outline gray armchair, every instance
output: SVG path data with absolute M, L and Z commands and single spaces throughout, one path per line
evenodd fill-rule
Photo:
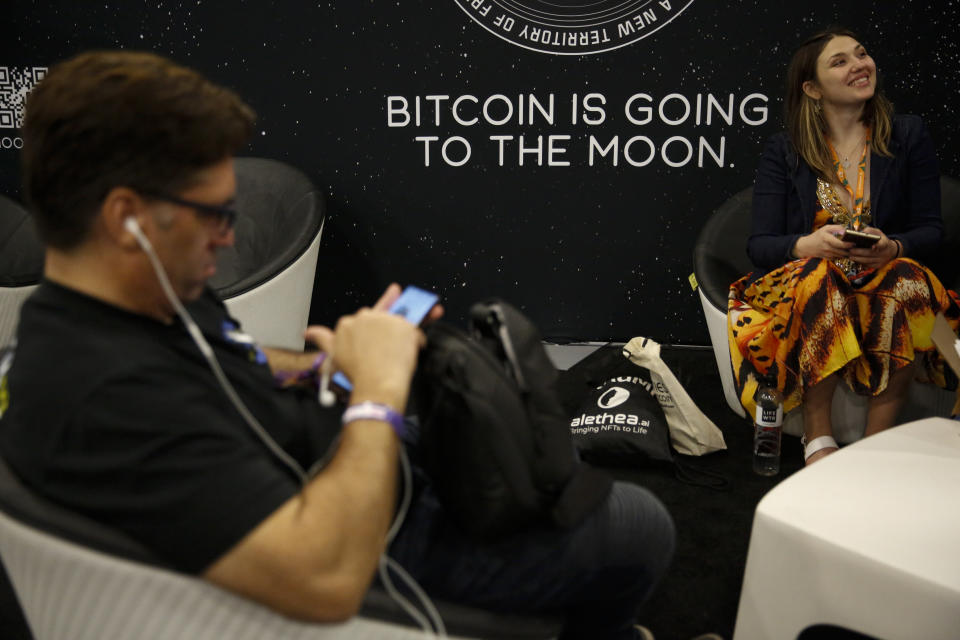
M 215 640 L 260 640 L 394 639 L 409 640 L 432 637 L 419 628 L 378 588 L 371 589 L 360 615 L 340 624 L 313 624 L 292 620 L 195 577 L 181 574 L 165 567 L 152 553 L 128 537 L 39 497 L 22 484 L 5 462 L 0 458 L 0 553 L 33 636 L 38 640 L 101 640 L 105 638 L 149 638 L 153 640 Z M 435 601 L 451 638 L 505 638 L 541 640 L 558 636 L 560 619 L 498 614 Z
M 18 324 L 20 307 L 28 295 L 35 289 L 41 278 L 43 267 L 43 248 L 37 235 L 32 219 L 25 208 L 10 198 L 0 195 L 0 347 L 6 345 L 13 338 Z

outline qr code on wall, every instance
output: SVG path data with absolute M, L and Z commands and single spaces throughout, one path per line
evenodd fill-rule
M 21 128 L 23 121 L 25 99 L 34 86 L 43 78 L 47 71 L 47 67 L 18 67 L 0 66 L 0 129 L 9 128 Z

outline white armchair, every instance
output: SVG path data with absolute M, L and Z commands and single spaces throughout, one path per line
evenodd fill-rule
M 236 158 L 235 163 L 238 217 L 233 247 L 223 249 L 218 256 L 218 271 L 210 283 L 224 301 L 232 314 L 240 320 L 246 332 L 263 345 L 300 350 L 304 345 L 302 334 L 307 324 L 325 215 L 325 199 L 302 172 L 279 161 L 257 158 Z

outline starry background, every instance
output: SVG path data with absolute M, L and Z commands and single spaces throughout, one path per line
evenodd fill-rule
M 922 114 L 938 145 L 942 172 L 960 177 L 956 108 L 960 101 L 960 50 L 953 33 L 960 22 L 960 0 L 917 1 L 888 5 L 869 1 L 772 3 L 761 0 L 695 1 L 665 27 L 627 47 L 595 55 L 557 56 L 525 50 L 490 34 L 450 0 L 303 2 L 296 0 L 236 0 L 232 2 L 6 1 L 1 9 L 0 67 L 44 66 L 91 47 L 151 50 L 196 68 L 215 81 L 236 89 L 258 112 L 257 133 L 244 154 L 281 159 L 303 170 L 328 197 L 328 211 L 310 320 L 325 323 L 374 299 L 387 282 L 413 283 L 439 292 L 453 321 L 461 320 L 472 302 L 495 294 L 526 310 L 548 338 L 617 341 L 644 334 L 664 343 L 710 344 L 697 297 L 688 280 L 695 238 L 705 219 L 729 196 L 750 184 L 763 141 L 782 127 L 782 76 L 793 46 L 812 32 L 834 22 L 856 29 L 878 64 L 885 88 L 899 111 Z M 387 127 L 387 96 L 448 96 L 534 95 L 542 102 L 556 96 L 556 122 L 458 125 L 445 110 L 437 127 L 428 108 L 419 126 Z M 632 125 L 624 115 L 623 104 L 635 93 L 649 93 L 655 107 L 668 93 L 680 93 L 692 103 L 711 93 L 724 104 L 732 93 L 736 109 L 733 123 L 696 124 L 692 116 L 682 124 Z M 603 159 L 587 165 L 587 139 L 592 135 L 602 142 L 646 135 L 659 147 L 672 135 L 694 142 L 694 160 L 675 169 L 658 157 L 642 168 Z M 572 166 L 539 166 L 529 153 L 519 166 L 516 143 L 521 134 L 529 148 L 539 136 L 570 135 L 563 158 Z M 461 136 L 470 142 L 473 155 L 462 167 L 446 166 L 434 142 L 429 167 L 416 136 Z M 596 126 L 570 122 L 570 94 L 603 94 L 607 120 Z M 0 192 L 20 197 L 17 151 L 0 147 Z M 755 127 L 739 118 L 740 101 L 755 92 L 769 97 L 767 121 Z M 716 151 L 725 140 L 724 166 L 720 168 L 707 154 L 703 167 L 697 167 L 696 144 L 702 135 Z M 490 135 L 512 135 L 502 167 Z M 682 104 L 670 102 L 666 117 L 679 118 Z M 463 145 L 450 143 L 451 159 L 463 157 Z M 633 156 L 646 157 L 644 145 L 636 145 Z M 0 137 L 15 138 L 17 131 L 7 127 Z M 680 145 L 671 148 L 671 157 L 682 158 Z

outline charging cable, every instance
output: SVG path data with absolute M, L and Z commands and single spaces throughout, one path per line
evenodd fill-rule
M 381 580 L 389 596 L 426 632 L 441 638 L 447 638 L 445 627 L 442 618 L 432 601 L 415 580 L 401 566 L 384 552 L 380 557 L 378 569 Z M 406 451 L 401 442 L 399 453 L 403 482 L 403 492 L 397 514 L 386 536 L 386 548 L 388 548 L 400 529 L 408 513 L 412 498 L 412 470 Z M 320 378 L 318 388 L 318 401 L 322 406 L 331 407 L 336 403 L 337 396 L 330 388 L 333 360 L 332 353 L 328 353 L 320 367 Z M 396 588 L 390 576 L 391 569 L 417 598 L 426 612 L 429 620 Z M 315 469 L 323 468 L 333 453 L 326 456 L 311 469 L 311 478 Z M 336 447 L 330 447 L 332 452 Z
M 400 564 L 393 560 L 385 551 L 380 555 L 379 574 L 385 589 L 390 597 L 421 626 L 424 631 L 440 638 L 446 638 L 447 634 L 442 618 L 433 602 L 412 576 L 407 573 Z M 400 506 L 393 523 L 386 536 L 386 548 L 388 548 L 400 529 L 408 513 L 412 498 L 412 470 L 405 448 L 401 445 L 399 449 L 404 488 Z M 429 621 L 408 599 L 401 594 L 394 584 L 390 576 L 390 570 L 394 571 L 416 597 L 429 617 Z

